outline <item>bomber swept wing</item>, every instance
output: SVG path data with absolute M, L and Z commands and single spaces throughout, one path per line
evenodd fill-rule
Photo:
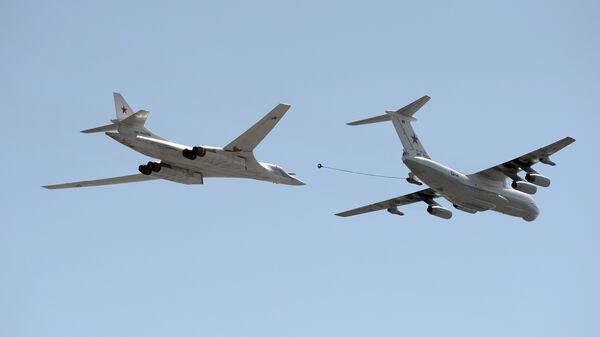
M 158 177 L 141 174 L 134 174 L 130 175 L 110 178 L 94 180 L 74 182 L 61 184 L 43 186 L 44 188 L 49 189 L 58 189 L 71 188 L 86 187 L 108 185 L 126 183 L 154 180 L 159 179 Z
M 291 106 L 287 104 L 278 104 L 277 106 L 245 132 L 223 148 L 224 150 L 234 152 L 252 152 L 256 146 L 260 143 L 286 113 Z
M 404 215 L 396 207 L 422 201 L 432 205 L 436 205 L 438 204 L 432 200 L 440 196 L 440 195 L 432 189 L 428 188 L 423 190 L 412 193 L 402 196 L 375 203 L 336 214 L 337 216 L 346 217 L 381 210 L 386 209 L 391 213 L 400 215 Z
M 566 137 L 551 144 L 511 160 L 476 173 L 469 176 L 481 177 L 502 184 L 506 179 L 508 177 L 514 180 L 522 180 L 517 175 L 522 169 L 528 173 L 535 173 L 535 171 L 530 167 L 540 162 L 553 166 L 556 164 L 550 160 L 550 156 L 576 141 L 571 137 Z

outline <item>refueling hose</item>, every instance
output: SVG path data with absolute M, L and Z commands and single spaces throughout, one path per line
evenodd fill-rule
M 332 170 L 337 171 L 354 174 L 381 178 L 394 179 L 401 179 L 403 180 L 407 178 L 403 177 L 391 176 L 375 174 L 355 171 L 344 169 L 326 166 L 318 162 L 317 167 L 318 169 L 324 168 Z

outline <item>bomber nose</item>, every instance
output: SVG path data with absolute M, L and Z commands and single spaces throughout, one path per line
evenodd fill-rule
M 292 185 L 299 185 L 297 186 L 305 185 L 305 183 L 299 179 L 298 178 L 292 177 Z

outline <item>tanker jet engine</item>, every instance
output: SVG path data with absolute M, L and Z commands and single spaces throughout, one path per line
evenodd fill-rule
M 106 185 L 162 179 L 184 184 L 203 184 L 204 178 L 215 177 L 229 177 L 255 179 L 281 184 L 294 185 L 305 185 L 302 181 L 295 177 L 294 173 L 289 173 L 276 165 L 257 161 L 254 156 L 253 151 L 257 146 L 279 121 L 290 107 L 286 104 L 279 104 L 248 130 L 224 147 L 200 146 L 190 146 L 182 145 L 172 142 L 153 133 L 144 126 L 148 116 L 148 111 L 142 110 L 134 112 L 119 93 L 113 93 L 117 118 L 110 124 L 80 132 L 87 133 L 105 132 L 106 135 L 138 152 L 158 160 L 149 162 L 139 166 L 140 173 L 136 174 L 97 180 L 83 181 L 62 184 L 43 186 L 48 189 L 57 189 Z
M 505 214 L 522 218 L 527 221 L 534 221 L 540 212 L 531 195 L 536 194 L 537 186 L 546 187 L 550 186 L 550 180 L 536 171 L 531 167 L 539 162 L 544 164 L 554 166 L 554 162 L 550 160 L 550 156 L 572 143 L 576 140 L 568 137 L 514 159 L 473 174 L 466 175 L 443 165 L 431 159 L 411 126 L 411 122 L 416 120 L 413 116 L 431 97 L 425 96 L 396 111 L 388 111 L 383 115 L 353 122 L 347 125 L 361 125 L 391 120 L 404 148 L 402 160 L 410 171 L 406 180 L 410 183 L 418 185 L 427 184 L 429 188 L 405 195 L 336 214 L 345 217 L 385 209 L 391 214 L 404 215 L 397 207 L 421 201 L 426 203 L 428 213 L 449 220 L 453 213 L 433 200 L 441 196 L 451 202 L 456 209 L 469 213 L 473 213 L 491 210 Z M 526 172 L 524 179 L 518 175 L 522 171 Z M 513 180 L 508 184 L 507 179 Z

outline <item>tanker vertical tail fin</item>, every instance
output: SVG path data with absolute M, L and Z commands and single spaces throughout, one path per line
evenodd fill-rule
M 404 148 L 403 156 L 418 156 L 428 158 L 430 158 L 410 123 L 417 120 L 413 116 L 422 106 L 430 100 L 430 96 L 424 96 L 419 99 L 398 110 L 392 110 L 386 111 L 386 114 L 349 123 L 347 125 L 358 125 L 369 124 L 386 121 L 392 121 L 402 144 Z

